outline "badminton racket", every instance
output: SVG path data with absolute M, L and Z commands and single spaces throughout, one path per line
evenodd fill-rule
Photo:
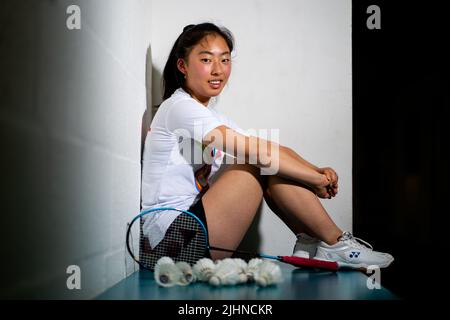
M 144 211 L 132 219 L 128 226 L 126 236 L 126 244 L 127 250 L 130 255 L 141 267 L 153 271 L 156 263 L 161 257 L 166 256 L 171 257 L 175 262 L 180 261 L 184 261 L 192 265 L 205 256 L 209 250 L 213 250 L 240 254 L 249 256 L 275 260 L 298 267 L 315 268 L 335 271 L 339 269 L 338 263 L 333 261 L 326 261 L 314 259 L 291 256 L 278 256 L 221 248 L 209 245 L 208 238 L 208 233 L 202 221 L 194 214 L 188 211 L 174 208 L 163 207 L 150 209 Z M 177 215 L 168 229 L 163 239 L 153 249 L 149 240 L 149 233 L 147 230 L 146 219 L 153 218 L 158 214 L 169 214 L 169 213 Z M 140 252 L 137 258 L 135 252 Z

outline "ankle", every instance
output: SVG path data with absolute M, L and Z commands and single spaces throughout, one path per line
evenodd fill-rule
M 334 245 L 339 242 L 339 238 L 342 236 L 343 232 L 344 231 L 338 230 L 337 231 L 332 234 L 331 234 L 325 239 L 322 240 L 328 245 Z

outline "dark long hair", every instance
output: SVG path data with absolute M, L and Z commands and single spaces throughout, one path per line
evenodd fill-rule
M 169 98 L 177 89 L 181 87 L 185 89 L 185 80 L 184 75 L 177 67 L 177 63 L 178 59 L 186 59 L 194 46 L 200 42 L 205 37 L 212 34 L 218 35 L 224 38 L 231 52 L 232 52 L 234 45 L 234 40 L 230 31 L 223 27 L 219 27 L 211 23 L 201 23 L 203 24 L 191 25 L 184 27 L 183 31 L 175 42 L 173 46 L 163 72 L 163 100 Z

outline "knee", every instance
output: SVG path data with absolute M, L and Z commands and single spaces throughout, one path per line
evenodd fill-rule
M 241 172 L 248 173 L 261 183 L 262 182 L 262 178 L 260 173 L 260 169 L 258 167 L 248 164 L 235 164 L 231 165 L 226 169 L 231 170 L 235 170 Z
M 234 164 L 230 166 L 231 169 L 238 170 L 246 171 L 251 173 L 254 175 L 259 175 L 260 173 L 260 169 L 257 167 L 250 164 Z

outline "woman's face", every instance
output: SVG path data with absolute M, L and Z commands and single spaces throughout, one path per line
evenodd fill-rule
M 180 58 L 177 63 L 178 69 L 185 75 L 187 88 L 192 97 L 206 106 L 211 98 L 220 94 L 228 80 L 231 70 L 231 54 L 228 45 L 222 36 L 214 34 L 207 36 L 199 43 L 193 47 L 186 61 Z

